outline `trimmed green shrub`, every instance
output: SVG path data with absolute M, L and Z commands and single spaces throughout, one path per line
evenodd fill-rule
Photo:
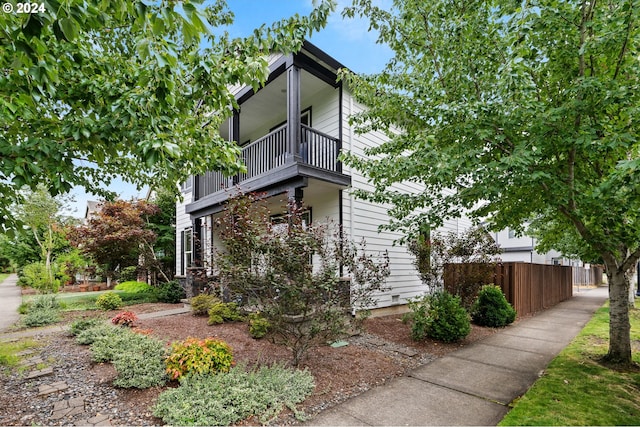
M 117 309 L 123 306 L 123 301 L 120 296 L 113 292 L 108 292 L 99 296 L 96 300 L 95 304 L 99 309 L 104 311 L 113 310 Z
M 275 418 L 285 406 L 289 408 L 299 420 L 304 420 L 304 414 L 297 410 L 296 405 L 304 400 L 314 389 L 314 378 L 308 371 L 293 370 L 277 366 L 263 367 L 258 370 L 248 372 L 242 367 L 236 367 L 226 374 L 213 376 L 205 375 L 185 376 L 180 381 L 180 387 L 167 390 L 160 395 L 154 409 L 154 415 L 161 418 L 167 425 L 231 425 L 255 415 L 262 424 L 267 424 Z
M 409 303 L 409 307 L 413 313 L 413 321 L 411 335 L 414 340 L 420 340 L 427 337 L 446 342 L 451 342 L 459 340 L 467 336 L 471 331 L 469 315 L 461 304 L 460 298 L 452 295 L 445 291 L 439 291 L 429 295 L 425 296 Z
M 61 284 L 61 280 L 56 276 L 59 276 L 59 267 L 55 264 L 50 265 L 54 276 L 53 280 L 51 279 L 43 262 L 39 261 L 24 266 L 19 276 L 17 284 L 23 287 L 30 287 L 38 290 L 42 292 L 57 292 Z
M 482 287 L 475 302 L 472 307 L 471 314 L 473 322 L 481 326 L 498 327 L 503 327 L 513 322 L 516 316 L 516 311 L 509 303 L 499 286 L 491 285 L 487 285 Z
M 154 288 L 146 283 L 142 282 L 134 281 L 128 281 L 117 284 L 113 289 L 118 290 L 124 291 L 130 293 L 135 293 L 154 292 Z
M 202 339 L 192 338 L 187 338 L 186 340 L 173 343 L 171 353 L 165 362 L 167 372 L 171 379 L 178 379 L 183 376 L 189 374 L 215 374 L 219 372 L 228 372 L 233 364 L 232 348 L 222 340 L 211 338 Z
M 191 310 L 194 315 L 208 315 L 209 309 L 215 305 L 221 302 L 220 299 L 213 295 L 205 294 L 201 294 L 190 299 Z
M 209 316 L 208 324 L 211 325 L 224 323 L 226 321 L 236 321 L 242 319 L 238 309 L 237 303 L 232 302 L 226 303 L 219 302 L 211 307 L 208 312 Z
M 270 322 L 265 318 L 264 318 L 260 312 L 249 313 L 249 332 L 250 336 L 256 339 L 262 338 L 268 333 L 271 326 Z
M 159 301 L 166 303 L 177 303 L 186 297 L 185 291 L 180 284 L 176 281 L 171 281 L 161 284 L 156 290 Z

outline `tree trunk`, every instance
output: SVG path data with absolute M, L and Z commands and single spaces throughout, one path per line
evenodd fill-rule
M 629 290 L 630 284 L 627 272 L 621 271 L 614 265 L 607 265 L 607 273 L 609 281 L 610 315 L 609 336 L 610 340 L 609 345 L 609 350 L 606 358 L 609 362 L 617 364 L 626 365 L 631 364 L 632 360 L 631 355 L 630 323 L 629 316 Z

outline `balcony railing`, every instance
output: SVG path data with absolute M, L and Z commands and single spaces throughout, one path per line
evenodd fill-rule
M 225 177 L 221 172 L 208 172 L 198 178 L 197 199 L 240 183 L 247 180 L 267 173 L 286 164 L 288 151 L 287 124 L 284 124 L 263 137 L 243 147 L 241 155 L 248 172 L 229 177 Z M 337 158 L 340 151 L 340 140 L 325 134 L 305 125 L 301 125 L 301 139 L 298 149 L 298 154 L 301 162 L 321 169 L 336 172 L 341 172 L 341 165 Z

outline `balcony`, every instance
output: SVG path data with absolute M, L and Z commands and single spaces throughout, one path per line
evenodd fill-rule
M 224 201 L 229 195 L 226 190 L 238 186 L 245 191 L 260 191 L 298 177 L 316 178 L 343 186 L 349 185 L 350 178 L 342 174 L 341 163 L 337 160 L 341 147 L 340 140 L 303 124 L 300 127 L 300 142 L 296 153 L 290 153 L 287 124 L 285 123 L 264 136 L 242 148 L 242 159 L 247 168 L 247 172 L 228 177 L 219 172 L 209 172 L 196 178 L 194 200 L 201 201 L 187 210 L 194 211 L 203 206 Z

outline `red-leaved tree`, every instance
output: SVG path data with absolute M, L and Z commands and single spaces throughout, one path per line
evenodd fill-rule
M 72 244 L 80 249 L 83 253 L 92 257 L 96 263 L 103 268 L 107 279 L 107 286 L 111 287 L 111 280 L 117 268 L 138 264 L 139 260 L 152 259 L 152 246 L 157 237 L 155 233 L 147 227 L 147 217 L 158 213 L 158 206 L 144 201 L 126 201 L 118 200 L 113 202 L 105 202 L 100 205 L 100 210 L 83 225 L 76 227 L 71 233 Z

